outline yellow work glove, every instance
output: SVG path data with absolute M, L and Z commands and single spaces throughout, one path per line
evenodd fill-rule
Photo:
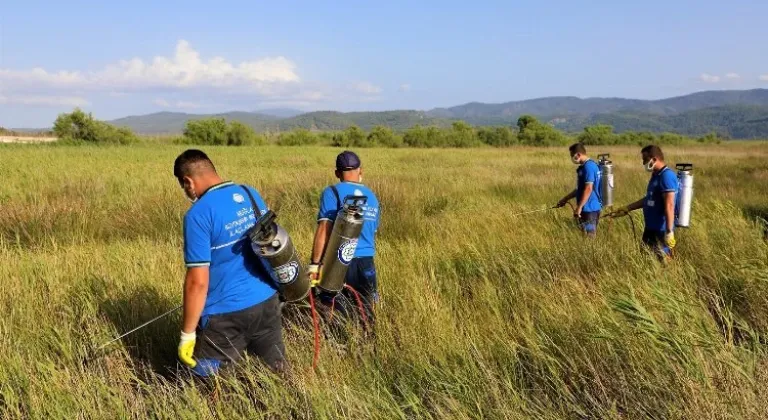
M 629 210 L 627 206 L 622 206 L 613 211 L 610 215 L 612 217 L 623 217 L 629 214 Z
M 674 234 L 674 232 L 667 232 L 665 236 L 665 242 L 667 246 L 670 250 L 674 249 L 676 245 L 676 240 Z
M 194 368 L 198 363 L 193 359 L 193 355 L 196 341 L 196 332 L 188 333 L 182 331 L 178 348 L 178 356 L 181 361 L 190 368 Z
M 320 266 L 319 264 L 309 264 L 307 268 L 307 272 L 310 279 L 310 282 L 312 287 L 316 286 L 319 282 Z

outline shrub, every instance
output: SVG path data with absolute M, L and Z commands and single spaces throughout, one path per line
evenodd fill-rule
M 74 144 L 81 142 L 85 143 L 100 144 L 128 144 L 137 142 L 138 138 L 130 129 L 123 127 L 116 127 L 107 123 L 94 119 L 90 113 L 85 113 L 77 107 L 72 113 L 66 114 L 60 114 L 54 122 L 53 132 L 62 142 Z

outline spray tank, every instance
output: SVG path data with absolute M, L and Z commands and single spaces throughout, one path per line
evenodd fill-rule
M 307 275 L 296 250 L 287 232 L 274 221 L 278 217 L 273 211 L 269 210 L 256 220 L 255 224 L 246 233 L 251 242 L 251 248 L 264 267 L 283 299 L 288 302 L 294 302 L 305 298 L 309 291 L 309 279 Z M 254 216 L 259 216 L 261 212 L 250 190 L 245 186 L 240 186 L 246 193 L 250 200 Z
M 690 223 L 692 202 L 693 198 L 693 177 L 692 172 L 693 168 L 693 164 L 687 163 L 681 163 L 676 165 L 679 190 L 677 196 L 675 211 L 675 226 L 680 227 L 689 227 Z
M 610 154 L 598 154 L 598 164 L 601 175 L 601 190 L 602 208 L 608 208 L 613 206 L 613 195 L 614 183 L 613 164 L 610 158 Z
M 247 233 L 251 241 L 251 248 L 259 259 L 271 278 L 284 300 L 288 302 L 292 302 L 304 299 L 309 291 L 309 281 L 297 252 L 287 232 L 275 222 L 276 214 L 270 210 L 256 221 L 256 223 Z
M 327 244 L 325 253 L 322 261 L 320 277 L 318 287 L 325 291 L 335 293 L 341 291 L 345 283 L 346 272 L 355 254 L 358 239 L 362 230 L 364 221 L 363 214 L 363 208 L 367 202 L 367 196 L 346 196 L 334 222 L 333 229 Z

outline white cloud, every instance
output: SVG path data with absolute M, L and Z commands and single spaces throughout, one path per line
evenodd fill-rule
M 700 76 L 700 80 L 701 80 L 706 83 L 716 83 L 720 82 L 720 76 L 712 75 L 706 73 L 702 73 Z
M 764 74 L 764 75 L 759 76 L 759 79 L 762 81 L 768 81 L 768 74 Z
M 401 92 L 409 92 L 411 89 L 411 85 L 406 83 L 405 84 L 401 84 L 398 90 Z
M 368 95 L 374 95 L 378 94 L 382 92 L 382 88 L 379 87 L 369 82 L 364 81 L 360 82 L 352 84 L 352 89 L 357 92 Z
M 35 95 L 14 95 L 8 96 L 0 95 L 0 104 L 19 105 L 42 106 L 46 106 L 59 107 L 63 106 L 72 107 L 82 107 L 87 106 L 90 104 L 85 98 L 73 96 L 57 96 Z
M 727 73 L 725 76 L 726 79 L 732 80 L 736 80 L 740 79 L 741 76 L 737 73 L 731 72 L 732 73 Z
M 268 57 L 234 64 L 221 57 L 216 57 L 206 60 L 201 59 L 199 52 L 193 49 L 187 41 L 182 40 L 178 43 L 173 57 L 157 56 L 150 63 L 138 58 L 121 60 L 98 71 L 91 72 L 73 71 L 50 72 L 41 68 L 36 68 L 26 71 L 0 69 L 0 85 L 19 86 L 32 86 L 62 89 L 69 88 L 108 90 L 126 90 L 148 88 L 174 88 L 178 89 L 208 87 L 213 88 L 232 87 L 266 89 L 271 84 L 299 82 L 300 78 L 296 72 L 296 64 L 284 57 Z
M 169 107 L 170 105 L 170 103 L 164 99 L 160 98 L 153 100 L 153 102 L 154 104 L 159 106 L 162 107 Z

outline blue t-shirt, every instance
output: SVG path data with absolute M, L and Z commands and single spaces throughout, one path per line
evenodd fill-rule
M 364 220 L 363 227 L 357 245 L 354 256 L 356 257 L 370 257 L 374 256 L 375 250 L 375 235 L 378 229 L 380 212 L 378 199 L 372 190 L 362 184 L 350 182 L 341 182 L 335 185 L 339 196 L 338 200 L 331 187 L 326 188 L 321 195 L 318 216 L 318 221 L 326 220 L 334 222 L 340 209 L 339 200 L 343 206 L 343 201 L 346 196 L 367 196 L 367 204 L 362 208 Z
M 664 193 L 670 192 L 674 192 L 673 202 L 676 202 L 678 191 L 678 181 L 674 171 L 665 166 L 662 170 L 652 175 L 649 182 L 643 208 L 646 229 L 658 232 L 666 232 L 666 220 L 664 200 Z
M 203 316 L 239 311 L 267 300 L 275 294 L 268 275 L 250 248 L 250 244 L 246 231 L 255 224 L 256 218 L 249 197 L 241 187 L 230 182 L 225 182 L 210 188 L 193 204 L 184 217 L 184 258 L 187 267 L 210 266 L 209 284 Z M 262 214 L 266 213 L 267 207 L 257 190 L 249 188 Z
M 588 183 L 593 183 L 593 188 L 583 209 L 584 212 L 594 212 L 602 210 L 601 183 L 602 183 L 601 172 L 598 165 L 590 159 L 578 167 L 577 172 L 577 194 L 576 199 L 578 204 L 580 201 L 583 193 Z

